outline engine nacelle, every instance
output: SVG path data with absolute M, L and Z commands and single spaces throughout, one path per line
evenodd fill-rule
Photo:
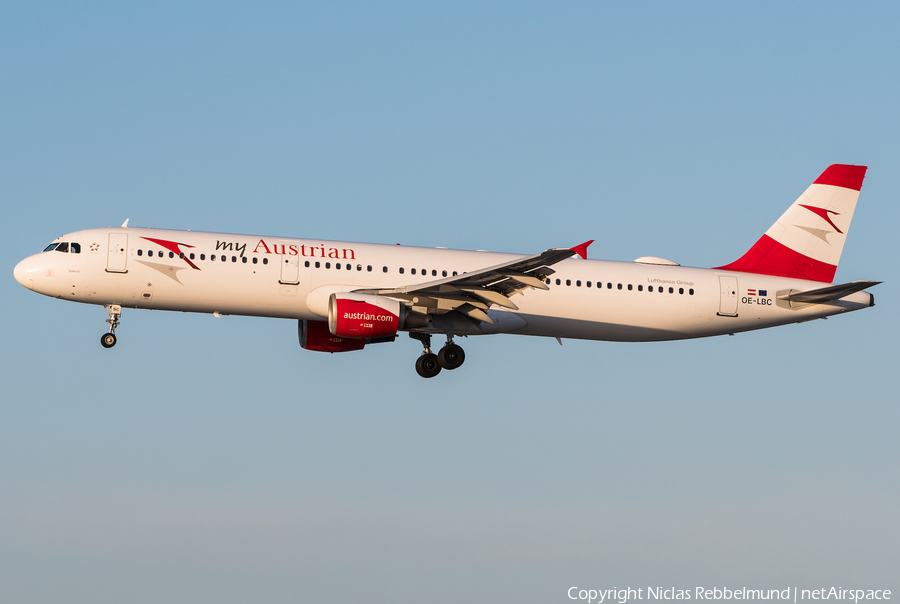
M 309 350 L 334 353 L 359 350 L 363 349 L 366 343 L 364 339 L 341 338 L 330 333 L 327 321 L 316 321 L 300 320 L 298 325 L 301 348 Z
M 336 293 L 331 295 L 328 306 L 328 327 L 331 334 L 340 337 L 370 339 L 393 338 L 403 326 L 406 313 L 406 308 L 399 300 L 379 296 L 351 293 Z

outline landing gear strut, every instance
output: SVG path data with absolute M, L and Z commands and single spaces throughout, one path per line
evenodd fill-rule
M 428 378 L 434 377 L 440 373 L 441 369 L 453 370 L 461 366 L 465 359 L 465 353 L 461 347 L 453 343 L 452 335 L 448 335 L 447 342 L 441 349 L 437 355 L 433 353 L 431 347 L 431 334 L 410 332 L 410 337 L 423 343 L 424 350 L 416 362 L 416 371 L 421 377 Z
M 101 336 L 101 345 L 105 348 L 112 348 L 116 343 L 117 339 L 115 335 L 115 330 L 119 325 L 121 314 L 121 305 L 104 305 L 104 308 L 109 316 L 109 318 L 105 321 L 110 324 L 109 332 Z
M 424 378 L 429 378 L 434 377 L 440 373 L 441 369 L 441 365 L 438 360 L 438 356 L 431 351 L 431 335 L 414 332 L 410 332 L 410 337 L 420 341 L 424 347 L 424 351 L 416 361 L 415 365 L 417 373 Z

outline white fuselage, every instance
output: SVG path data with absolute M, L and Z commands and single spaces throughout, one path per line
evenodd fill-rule
M 328 297 L 335 292 L 407 286 L 480 269 L 522 257 L 513 254 L 315 240 L 138 228 L 106 228 L 77 231 L 58 240 L 79 244 L 80 253 L 50 251 L 30 256 L 15 268 L 18 282 L 41 294 L 84 303 L 135 308 L 317 320 L 326 320 Z M 518 311 L 490 310 L 494 325 L 486 323 L 468 333 L 501 333 L 616 341 L 659 341 L 720 335 L 804 321 L 868 307 L 874 299 L 864 291 L 824 304 L 793 304 L 783 299 L 788 293 L 819 288 L 823 283 L 732 271 L 571 258 L 555 264 L 548 291 L 530 290 L 513 298 Z

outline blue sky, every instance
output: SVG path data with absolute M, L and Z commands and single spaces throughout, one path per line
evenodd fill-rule
M 564 602 L 567 587 L 741 585 L 756 588 L 841 586 L 897 589 L 900 492 L 897 437 L 896 184 L 900 179 L 897 8 L 889 3 L 636 4 L 584 3 L 355 4 L 7 3 L 0 10 L 0 191 L 3 243 L 0 447 L 0 600 L 22 602 L 460 602 Z M 67 231 L 120 224 L 394 243 L 530 253 L 596 238 L 591 255 L 620 261 L 655 254 L 692 266 L 715 266 L 738 258 L 831 162 L 870 166 L 836 280 L 879 279 L 875 308 L 843 317 L 731 337 L 677 343 L 621 344 L 496 336 L 467 339 L 465 368 L 426 382 L 412 371 L 419 344 L 405 338 L 347 355 L 321 355 L 299 349 L 294 321 L 126 311 L 115 350 L 100 348 L 104 310 L 36 296 L 12 280 L 14 263 Z

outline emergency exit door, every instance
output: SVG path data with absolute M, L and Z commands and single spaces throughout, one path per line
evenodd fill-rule
M 128 237 L 128 233 L 110 233 L 108 241 L 108 253 L 107 272 L 114 272 L 123 273 L 127 272 L 127 257 Z
M 295 285 L 299 283 L 299 254 L 290 254 L 292 247 L 295 251 L 297 246 L 286 243 L 283 245 L 276 245 L 276 251 L 279 247 L 283 252 L 280 256 L 281 270 L 281 277 L 279 281 L 282 284 L 291 285 Z
M 727 316 L 736 317 L 738 314 L 738 298 L 737 294 L 738 288 L 737 278 L 732 276 L 719 276 L 720 288 L 720 306 L 718 316 Z

